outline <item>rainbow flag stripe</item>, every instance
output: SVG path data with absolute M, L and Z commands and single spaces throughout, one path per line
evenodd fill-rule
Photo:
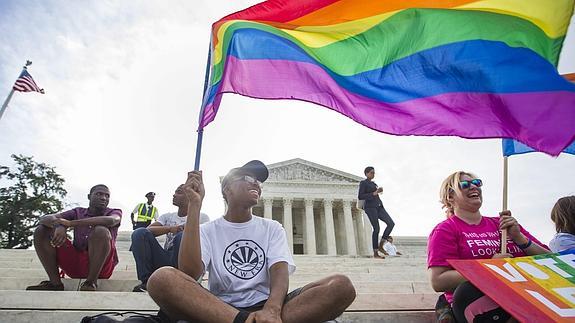
M 203 128 L 214 119 L 224 93 L 235 93 L 250 97 L 266 99 L 295 99 L 315 103 L 336 111 L 374 130 L 397 135 L 452 135 L 467 138 L 512 138 L 543 152 L 556 155 L 575 139 L 575 87 L 558 74 L 556 68 L 574 6 L 574 0 L 386 0 L 269 0 L 225 17 L 213 24 L 210 57 L 210 65 L 199 128 Z

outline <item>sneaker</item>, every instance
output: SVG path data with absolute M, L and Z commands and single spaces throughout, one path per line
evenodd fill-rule
M 61 282 L 58 286 L 54 284 L 49 281 L 43 281 L 38 284 L 39 285 L 34 285 L 26 287 L 26 290 L 43 291 L 62 291 L 64 290 L 64 286 Z
M 142 283 L 138 285 L 133 288 L 133 292 L 147 292 L 147 287 L 145 283 Z
M 81 284 L 80 289 L 80 291 L 95 291 L 97 290 L 97 286 L 96 282 L 85 281 Z

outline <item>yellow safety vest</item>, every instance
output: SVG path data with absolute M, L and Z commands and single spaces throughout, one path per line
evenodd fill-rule
M 150 208 L 146 208 L 146 203 L 140 203 L 138 209 L 138 213 L 137 222 L 150 222 L 154 219 L 157 212 L 157 208 L 153 206 L 150 207 Z M 151 208 L 151 212 L 150 211 Z

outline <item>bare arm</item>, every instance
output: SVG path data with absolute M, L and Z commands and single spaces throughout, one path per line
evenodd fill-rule
M 175 233 L 179 232 L 183 230 L 183 226 L 165 226 L 161 224 L 162 223 L 156 221 L 148 226 L 147 229 L 152 232 L 153 236 L 160 236 L 171 232 Z
M 264 306 L 264 309 L 268 309 L 272 311 L 276 311 L 280 316 L 283 305 L 289 286 L 289 281 L 288 264 L 285 262 L 278 262 L 271 266 L 270 271 L 270 295 Z
M 51 215 L 46 215 L 40 218 L 39 223 L 39 225 L 43 225 L 47 227 L 53 228 L 54 224 L 56 224 L 57 220 L 63 216 L 60 214 L 53 214 Z
M 99 216 L 86 218 L 82 219 L 72 220 L 67 220 L 62 218 L 58 218 L 55 222 L 63 225 L 67 227 L 93 226 L 98 225 L 108 227 L 114 227 L 119 225 L 121 221 L 121 217 L 116 214 L 108 216 Z
M 437 266 L 429 268 L 430 278 L 431 284 L 433 289 L 437 292 L 441 292 L 452 291 L 460 284 L 468 280 L 455 270 L 449 267 Z
M 198 171 L 193 171 L 188 173 L 188 178 L 184 187 L 184 191 L 188 201 L 188 206 L 187 219 L 179 250 L 178 263 L 178 269 L 197 280 L 204 274 L 204 265 L 201 258 L 201 249 L 199 223 L 200 211 L 203 198 L 205 194 L 202 178 L 202 173 Z
M 538 244 L 534 241 L 532 239 L 531 244 L 528 248 L 523 249 L 526 255 L 530 256 L 533 255 L 544 254 L 552 252 L 548 250 Z M 523 234 L 521 232 L 518 237 L 513 239 L 514 242 L 518 245 L 523 245 L 528 243 L 530 239 Z
M 256 322 L 282 322 L 281 316 L 284 300 L 286 296 L 289 285 L 289 281 L 288 264 L 285 262 L 278 262 L 270 267 L 270 295 L 264 306 L 261 310 L 251 313 L 246 321 L 251 323 Z

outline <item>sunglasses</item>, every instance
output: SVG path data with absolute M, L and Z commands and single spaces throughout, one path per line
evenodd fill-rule
M 468 189 L 471 185 L 472 184 L 477 187 L 481 187 L 483 184 L 481 179 L 475 179 L 471 180 L 464 180 L 459 182 L 459 185 L 460 189 Z
M 251 176 L 247 175 L 242 176 L 237 178 L 234 178 L 231 182 L 239 181 L 243 181 L 252 184 L 256 184 L 261 185 L 261 182 L 260 182 L 255 178 Z

